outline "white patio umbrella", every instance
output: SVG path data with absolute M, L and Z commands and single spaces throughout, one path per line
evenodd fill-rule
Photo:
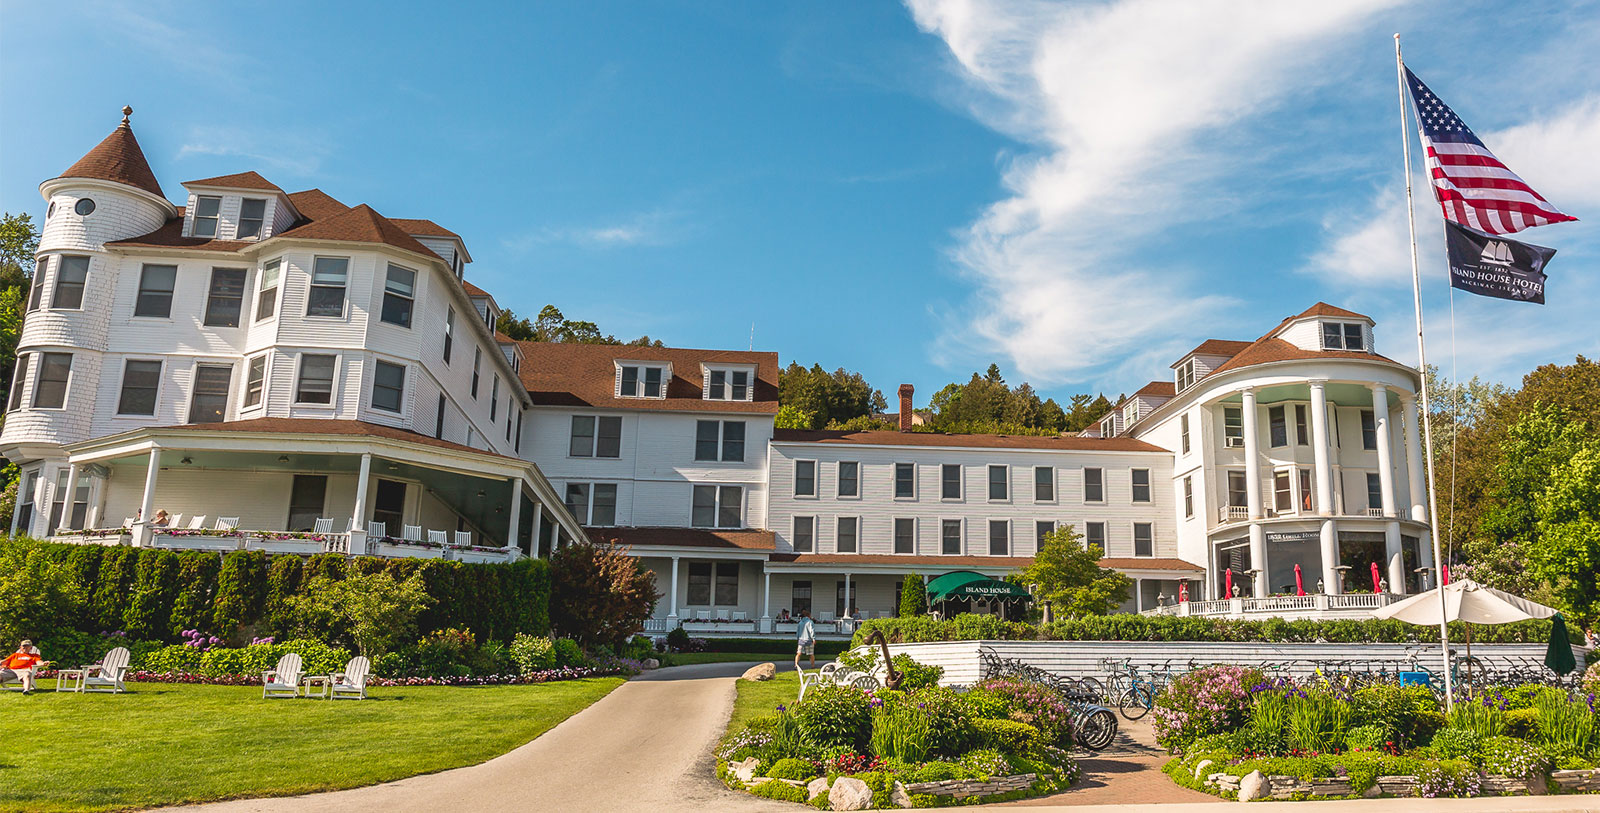
M 1462 580 L 1408 598 L 1402 601 L 1374 610 L 1374 615 L 1379 618 L 1393 618 L 1417 625 L 1437 625 L 1444 621 L 1460 621 L 1485 624 L 1503 624 L 1532 619 L 1549 618 L 1557 613 L 1556 609 L 1468 580 Z M 1442 604 L 1438 594 L 1441 589 L 1444 593 Z

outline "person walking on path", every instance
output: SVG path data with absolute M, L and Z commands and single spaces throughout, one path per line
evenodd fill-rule
M 797 651 L 795 659 L 796 671 L 801 671 L 801 655 L 808 655 L 810 659 L 810 666 L 815 668 L 815 633 L 814 626 L 808 609 L 800 612 L 797 624 Z

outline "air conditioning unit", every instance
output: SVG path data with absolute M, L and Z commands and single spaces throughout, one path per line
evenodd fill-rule
M 1225 446 L 1231 448 L 1242 448 L 1244 445 L 1244 439 L 1241 437 L 1230 437 L 1225 437 Z

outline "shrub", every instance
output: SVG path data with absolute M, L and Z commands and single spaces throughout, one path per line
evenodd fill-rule
M 1505 699 L 1497 694 L 1482 693 L 1476 696 L 1464 696 L 1456 700 L 1446 717 L 1448 727 L 1472 730 L 1482 739 L 1498 736 L 1502 734 L 1505 728 L 1504 717 Z
M 265 555 L 258 551 L 233 551 L 224 556 L 218 579 L 214 600 L 210 628 L 218 634 L 230 639 L 236 638 L 240 627 L 257 618 L 264 597 L 265 583 L 264 573 Z
M 1153 711 L 1155 731 L 1159 745 L 1177 751 L 1200 736 L 1240 728 L 1251 705 L 1251 688 L 1265 683 L 1261 670 L 1227 665 L 1216 665 L 1194 670 L 1174 680 L 1158 697 Z
M 756 786 L 749 791 L 753 794 L 765 798 L 783 801 L 805 803 L 808 799 L 808 793 L 806 789 L 792 785 L 775 778 Z
M 1582 687 L 1584 692 L 1591 695 L 1600 695 L 1600 662 L 1596 662 L 1590 664 L 1585 671 L 1582 680 Z
M 1073 741 L 1073 728 L 1074 710 L 1060 693 L 1042 684 L 1006 678 L 981 681 L 974 690 L 989 694 L 1005 703 L 1005 718 L 1028 724 L 1038 730 L 1046 744 L 1069 749 Z
M 925 782 L 944 781 L 964 778 L 965 773 L 961 766 L 955 763 L 944 761 L 929 761 L 911 772 L 904 778 L 909 782 Z
M 381 656 L 400 642 L 416 634 L 416 621 L 419 614 L 435 600 L 427 594 L 421 575 L 415 574 L 403 581 L 397 581 L 387 573 L 352 574 L 337 582 L 324 577 L 313 578 L 303 593 L 290 600 L 296 612 L 309 616 L 331 618 L 348 631 L 361 653 L 369 657 Z
M 1009 775 L 1011 768 L 1010 764 L 999 752 L 992 749 L 977 749 L 961 756 L 959 763 L 963 770 L 976 778 L 986 779 L 995 776 Z
M 119 628 L 138 638 L 154 639 L 164 637 L 170 628 L 172 609 L 180 585 L 176 578 L 179 562 L 176 552 L 160 550 L 143 550 L 138 558 L 131 596 Z
M 862 690 L 845 686 L 821 685 L 809 690 L 804 701 L 795 705 L 791 713 L 797 721 L 801 734 L 809 741 L 823 747 L 844 747 L 859 751 L 866 747 L 871 728 L 871 720 L 867 695 Z
M 233 675 L 259 676 L 261 672 L 274 668 L 281 657 L 291 652 L 300 654 L 305 674 L 329 674 L 340 671 L 345 667 L 351 656 L 348 650 L 332 647 L 319 641 L 300 639 L 270 644 L 256 644 L 243 647 L 210 649 L 201 655 L 199 670 L 201 674 L 210 677 Z
M 1038 729 L 1028 724 L 1010 720 L 988 719 L 975 719 L 972 724 L 979 740 L 984 747 L 1010 754 L 1024 755 L 1037 754 L 1044 743 Z
M 91 622 L 99 631 L 120 630 L 133 582 L 140 549 L 116 547 L 107 550 L 101 556 L 94 587 L 84 586 L 92 606 Z
M 1485 773 L 1502 775 L 1524 780 L 1543 776 L 1549 773 L 1553 761 L 1535 744 L 1505 736 L 1495 736 L 1482 741 L 1482 765 Z
M 809 780 L 818 774 L 814 763 L 808 760 L 790 757 L 781 759 L 767 771 L 766 775 L 776 779 L 785 779 L 801 781 Z
M 148 654 L 143 658 L 132 664 L 134 668 L 160 673 L 177 672 L 198 672 L 203 654 L 201 650 L 188 645 L 177 644 L 164 647 Z
M 1327 691 L 1316 690 L 1289 697 L 1287 727 L 1285 731 L 1286 743 L 1291 749 L 1317 753 L 1334 751 L 1342 747 L 1351 714 L 1351 705 L 1342 698 Z
M 569 638 L 558 638 L 553 641 L 553 650 L 557 665 L 564 667 L 574 667 L 586 665 L 588 660 L 577 642 Z
M 1429 742 L 1445 721 L 1439 710 L 1438 700 L 1428 688 L 1420 686 L 1375 685 L 1356 690 L 1352 695 L 1352 722 L 1357 725 L 1369 724 L 1380 725 L 1398 737 L 1397 746 L 1404 748 Z
M 263 626 L 277 636 L 292 633 L 294 624 L 294 609 L 290 599 L 302 589 L 303 562 L 298 556 L 277 556 L 272 559 L 268 567 L 266 596 L 263 617 Z
M 923 577 L 919 574 L 912 574 L 905 577 L 902 584 L 897 613 L 900 618 L 918 618 L 927 612 L 926 589 Z
M 928 715 L 921 709 L 900 703 L 882 705 L 872 711 L 870 741 L 872 753 L 886 759 L 897 759 L 913 763 L 922 761 L 926 758 L 930 749 L 930 725 Z
M 218 555 L 202 552 L 185 552 L 180 554 L 177 578 L 180 585 L 170 616 L 169 628 L 163 635 L 171 641 L 182 629 L 210 628 L 212 617 L 210 609 L 219 569 L 220 561 Z
M 974 746 L 976 741 L 976 735 L 971 723 L 972 717 L 963 695 L 947 687 L 930 687 L 908 692 L 903 701 L 916 707 L 928 714 L 931 728 L 929 746 L 933 753 L 949 757 L 958 756 Z
M 464 676 L 471 673 L 471 663 L 476 647 L 476 639 L 471 631 L 460 629 L 447 629 L 431 633 L 420 640 L 417 645 L 418 668 L 422 675 L 431 677 Z
M 60 632 L 67 632 L 70 620 L 76 616 L 83 599 L 83 592 L 69 567 L 50 558 L 45 551 L 31 545 L 14 541 L 0 545 L 0 646 L 9 647 L 22 638 L 47 639 Z
M 1418 779 L 1417 794 L 1425 798 L 1446 797 L 1460 798 L 1477 796 L 1481 789 L 1481 781 L 1478 771 L 1471 764 L 1458 760 L 1437 760 L 1423 763 L 1416 775 Z M 1443 729 L 1441 734 L 1452 729 Z
M 511 659 L 521 673 L 528 673 L 557 667 L 553 641 L 549 638 L 518 633 L 513 639 L 510 649 Z
M 1379 724 L 1367 724 L 1353 727 L 1346 733 L 1345 740 L 1346 746 L 1352 749 L 1384 750 L 1386 745 L 1394 742 L 1396 738 L 1395 734 Z
M 896 669 L 902 676 L 902 682 L 900 688 L 907 691 L 915 689 L 936 686 L 943 677 L 945 669 L 941 666 L 929 666 L 918 663 L 909 655 L 903 653 L 894 656 L 892 661 Z
M 1504 735 L 1525 740 L 1536 740 L 1538 736 L 1538 728 L 1539 712 L 1536 708 L 1512 708 L 1504 713 Z
M 680 652 L 684 650 L 688 643 L 690 637 L 685 629 L 681 625 L 671 630 L 667 633 L 666 640 L 667 645 L 671 651 Z
M 551 558 L 551 621 L 556 630 L 588 647 L 604 643 L 615 647 L 640 630 L 660 597 L 653 573 L 622 547 L 581 543 L 562 546 Z
M 1476 763 L 1481 758 L 1483 745 L 1481 737 L 1472 729 L 1447 727 L 1438 731 L 1429 746 L 1436 755 L 1445 759 L 1467 759 Z
M 512 671 L 512 661 L 509 648 L 506 644 L 496 640 L 482 642 L 470 660 L 471 672 L 476 675 L 501 675 Z

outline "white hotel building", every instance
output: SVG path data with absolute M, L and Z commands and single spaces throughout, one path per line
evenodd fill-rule
M 622 542 L 656 572 L 662 595 L 649 631 L 770 632 L 780 611 L 809 609 L 820 619 L 893 613 L 903 576 L 969 570 L 1002 577 L 1029 565 L 1041 535 L 1066 524 L 1104 549 L 1103 563 L 1136 580 L 1126 610 L 1189 614 L 1356 615 L 1418 586 L 1426 524 L 1412 370 L 1375 353 L 1371 319 L 1320 303 L 1252 342 L 1208 340 L 1173 365 L 1173 380 L 1144 386 L 1091 431 L 1071 436 L 948 435 L 911 431 L 911 387 L 900 388 L 902 431 L 777 431 L 777 353 L 517 342 L 494 332 L 495 301 L 464 278 L 470 257 L 462 237 L 430 221 L 389 218 L 315 190 L 287 193 L 253 171 L 186 183 L 182 206 L 167 201 L 125 119 L 122 126 L 41 191 L 48 205 L 0 450 L 22 469 L 14 532 L 96 543 L 500 560 L 541 555 L 579 535 Z M 1376 562 L 1388 593 L 1363 593 Z M 179 518 L 167 529 L 146 522 L 160 508 Z

